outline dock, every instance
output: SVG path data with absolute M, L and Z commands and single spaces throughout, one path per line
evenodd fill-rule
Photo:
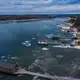
M 59 80 L 80 80 L 80 79 L 76 79 L 71 77 L 62 77 L 49 75 L 38 73 L 27 71 L 23 69 L 20 70 L 14 74 L 20 74 L 18 75 L 23 74 L 29 75 L 36 76 L 48 79 Z
M 38 45 L 44 45 L 42 46 L 47 45 L 47 46 L 50 45 L 59 45 L 62 44 L 56 41 L 48 40 L 50 41 L 46 40 L 38 40 Z

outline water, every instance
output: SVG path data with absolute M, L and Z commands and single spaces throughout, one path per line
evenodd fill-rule
M 49 50 L 42 50 L 42 48 L 45 48 L 43 47 L 41 47 L 37 45 L 37 40 L 39 39 L 38 36 L 41 36 L 41 39 L 42 37 L 43 39 L 42 35 L 43 36 L 47 34 L 53 34 L 60 35 L 65 37 L 69 37 L 71 36 L 60 31 L 58 31 L 56 30 L 56 26 L 59 24 L 63 24 L 66 19 L 65 17 L 65 19 L 63 18 L 64 19 L 58 18 L 54 18 L 56 19 L 48 20 L 34 22 L 18 23 L 12 23 L 4 24 L 0 24 L 0 60 L 4 62 L 14 63 L 18 63 L 20 64 L 28 70 L 31 70 L 31 71 L 44 73 L 44 69 L 51 74 L 61 76 L 71 76 L 75 77 L 74 73 L 75 72 L 71 73 L 73 69 L 72 68 L 76 65 L 77 65 L 79 66 L 78 62 L 80 61 L 79 56 L 80 58 L 80 54 L 79 52 L 80 50 L 70 49 L 66 49 L 54 48 L 51 46 L 46 47 L 47 48 L 49 48 Z M 0 80 L 8 80 L 8 77 L 11 80 L 22 80 L 24 77 L 24 80 L 32 80 L 33 76 L 25 75 L 18 76 L 14 77 L 7 75 L 0 74 Z M 44 56 L 45 58 L 41 60 L 41 58 L 39 62 L 40 63 L 36 63 L 40 65 L 38 66 L 40 67 L 34 66 L 33 65 L 34 62 L 35 64 L 36 58 L 37 60 L 40 56 Z M 29 47 L 27 47 L 21 44 L 22 42 L 27 41 L 28 39 L 31 43 L 31 46 Z M 60 58 L 56 57 L 56 55 L 61 55 L 64 57 Z M 34 67 L 30 69 L 29 69 L 30 65 L 31 67 L 32 65 Z M 77 59 L 77 56 L 79 60 L 76 61 L 75 58 Z M 45 63 L 42 63 L 43 62 Z M 50 65 L 52 66 L 49 66 Z

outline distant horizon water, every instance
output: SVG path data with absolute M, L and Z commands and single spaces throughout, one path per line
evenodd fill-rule
M 1 14 L 0 12 L 0 15 L 63 15 L 64 16 L 68 15 L 72 15 L 76 16 L 74 15 L 80 15 L 80 13 L 76 13 L 76 14 L 75 13 L 71 13 L 67 14 L 68 13 L 64 14 L 66 13 L 60 14 L 61 13 L 57 14 L 52 14 L 50 13 L 48 14 L 46 13 L 47 14 L 43 13 L 39 14 L 41 13 L 26 13 L 28 14 L 24 13 L 25 14 L 21 13 L 13 13 L 15 14 L 12 13 L 8 14 L 10 13 L 6 14 L 8 13 L 3 13 Z

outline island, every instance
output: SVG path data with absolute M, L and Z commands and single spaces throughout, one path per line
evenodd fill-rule
M 13 22 L 23 22 L 34 21 L 43 20 L 55 18 L 55 16 L 51 15 L 0 15 L 0 23 L 4 23 Z

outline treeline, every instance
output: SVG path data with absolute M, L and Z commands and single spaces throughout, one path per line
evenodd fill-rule
M 75 16 L 77 17 L 71 17 L 71 19 L 67 22 L 73 23 L 73 26 L 77 26 L 76 27 L 80 26 L 80 16 Z
M 54 18 L 54 16 L 48 15 L 0 15 L 0 21 L 11 20 L 22 20 L 35 19 L 49 19 Z

